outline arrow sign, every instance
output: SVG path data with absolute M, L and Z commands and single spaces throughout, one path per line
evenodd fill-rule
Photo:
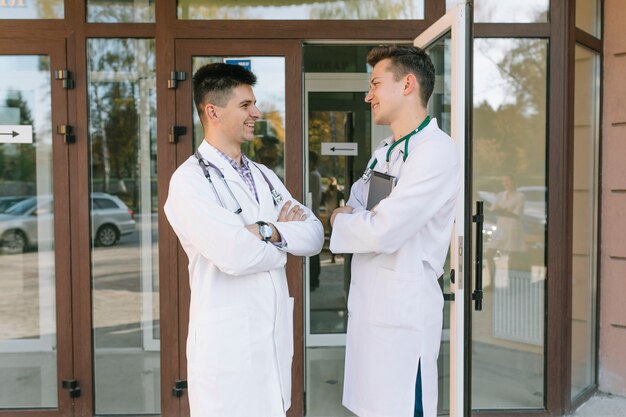
M 33 143 L 32 125 L 0 125 L 0 143 Z
M 321 155 L 342 156 L 358 156 L 358 142 L 326 142 L 321 144 Z

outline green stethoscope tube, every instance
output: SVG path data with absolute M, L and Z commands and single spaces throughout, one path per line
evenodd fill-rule
M 426 116 L 425 120 L 418 126 L 418 128 L 394 142 L 389 148 L 386 155 L 386 162 L 389 163 L 391 155 L 394 149 L 400 144 L 404 142 L 404 146 L 403 161 L 404 162 L 408 156 L 408 150 L 409 140 L 416 134 L 429 124 L 430 120 L 430 116 Z M 362 179 L 367 182 L 371 176 L 371 174 L 379 160 L 375 159 L 366 170 L 364 174 L 362 175 Z

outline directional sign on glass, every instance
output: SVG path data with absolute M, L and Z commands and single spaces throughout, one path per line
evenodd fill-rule
M 0 143 L 23 143 L 21 144 L 29 143 L 33 143 L 32 125 L 0 125 Z
M 342 156 L 358 156 L 358 142 L 322 142 L 321 145 L 321 155 Z

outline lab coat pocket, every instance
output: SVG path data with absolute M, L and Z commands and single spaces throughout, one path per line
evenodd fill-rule
M 376 274 L 370 281 L 370 302 L 369 321 L 373 324 L 386 327 L 408 328 L 420 330 L 423 326 L 422 293 L 421 289 L 422 277 L 419 272 L 411 273 L 399 272 L 385 268 L 379 267 Z
M 234 373 L 247 371 L 251 369 L 251 356 L 248 311 L 244 306 L 234 306 L 210 310 L 205 318 L 198 321 L 196 329 L 196 344 L 195 355 L 198 367 L 202 369 L 209 375 L 216 375 L 226 373 Z

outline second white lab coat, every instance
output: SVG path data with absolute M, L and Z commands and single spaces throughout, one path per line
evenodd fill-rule
M 330 244 L 333 253 L 353 253 L 351 281 L 348 303 L 348 320 L 343 405 L 361 417 L 412 417 L 414 413 L 416 375 L 421 361 L 424 417 L 435 417 L 437 413 L 437 360 L 441 338 L 443 299 L 437 279 L 442 273 L 450 241 L 457 197 L 461 184 L 461 171 L 457 148 L 452 139 L 438 128 L 435 118 L 424 129 L 410 139 L 407 161 L 402 161 L 403 145 L 394 148 L 389 164 L 384 163 L 388 146 L 380 146 L 373 154 L 378 160 L 375 170 L 396 176 L 398 181 L 390 196 L 379 203 L 374 212 L 365 210 L 370 185 L 360 179 L 353 185 L 348 204 L 356 210 L 351 214 L 338 214 L 335 219 Z M 391 137 L 382 144 L 392 144 Z
M 291 402 L 291 368 L 293 352 L 293 298 L 289 297 L 285 268 L 286 252 L 299 256 L 319 254 L 323 243 L 323 228 L 319 220 L 306 208 L 307 220 L 302 222 L 276 222 L 280 207 L 288 201 L 296 203 L 277 176 L 264 166 L 257 163 L 284 199 L 278 208 L 274 206 L 268 186 L 257 167 L 250 165 L 259 197 L 259 202 L 232 166 L 204 141 L 199 149 L 202 156 L 218 166 L 243 210 L 241 214 L 233 213 L 235 203 L 216 172 L 211 171 L 217 191 L 227 208 L 221 207 L 196 158 L 192 156 L 177 169 L 171 179 L 168 197 L 164 207 L 167 217 L 189 259 L 189 273 L 191 293 L 187 347 L 189 401 L 192 417 L 283 417 Z M 287 243 L 284 250 L 262 241 L 244 227 L 259 220 L 274 223 Z

